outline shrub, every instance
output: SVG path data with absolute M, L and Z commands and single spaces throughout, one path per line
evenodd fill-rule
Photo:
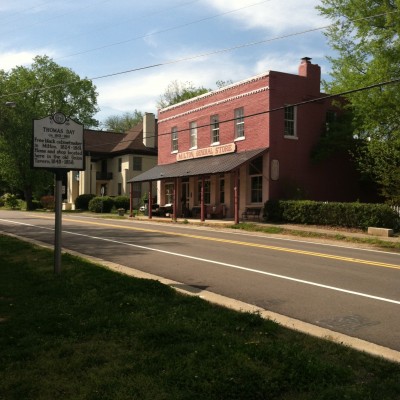
M 16 209 L 19 205 L 16 195 L 9 193 L 7 193 L 2 196 L 2 203 L 7 207 L 12 209 Z
M 41 202 L 37 200 L 32 200 L 32 210 L 36 210 L 42 207 Z
M 46 209 L 54 210 L 55 208 L 55 200 L 54 196 L 48 195 L 46 196 L 41 197 L 40 202 L 43 208 Z
M 89 201 L 89 211 L 97 213 L 110 213 L 114 205 L 114 202 L 112 198 L 108 196 L 104 196 L 100 197 L 95 197 Z
M 352 203 L 325 202 L 307 201 L 297 201 L 293 200 L 283 201 L 269 200 L 264 207 L 264 218 L 266 221 L 277 222 L 336 226 L 340 226 L 350 228 L 356 228 L 366 230 L 369 226 L 382 227 L 392 229 L 396 231 L 400 229 L 400 216 L 392 207 L 386 204 Z
M 89 204 L 90 200 L 91 200 L 97 196 L 93 194 L 81 194 L 83 195 L 79 195 L 75 200 L 75 208 L 81 210 L 88 210 L 89 208 Z
M 113 198 L 115 207 L 117 209 L 122 208 L 126 210 L 129 210 L 130 208 L 130 201 L 129 197 L 125 196 L 117 196 Z

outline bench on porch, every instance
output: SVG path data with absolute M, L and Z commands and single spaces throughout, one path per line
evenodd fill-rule
M 255 221 L 256 220 L 260 221 L 261 220 L 261 216 L 260 216 L 262 208 L 260 207 L 246 207 L 245 211 L 242 214 L 242 220 L 251 220 Z
M 220 219 L 225 218 L 226 214 L 226 208 L 225 204 L 220 204 L 216 206 L 208 205 L 204 205 L 204 217 L 208 219 Z M 194 206 L 192 209 L 192 217 L 195 218 L 200 218 L 201 216 L 201 207 L 199 206 Z
M 217 219 L 221 219 L 225 218 L 226 214 L 226 208 L 225 204 L 220 204 L 216 206 L 211 206 L 211 205 L 206 207 L 206 217 L 208 218 Z

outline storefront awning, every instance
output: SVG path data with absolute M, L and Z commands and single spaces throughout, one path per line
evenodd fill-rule
M 188 177 L 202 175 L 207 175 L 230 172 L 234 170 L 243 164 L 260 155 L 268 149 L 267 147 L 253 150 L 229 154 L 192 159 L 185 161 L 176 162 L 172 164 L 158 165 L 151 169 L 129 180 L 128 183 L 160 180 L 169 178 Z

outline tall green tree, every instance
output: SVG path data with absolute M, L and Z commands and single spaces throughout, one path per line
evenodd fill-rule
M 168 86 L 164 93 L 160 97 L 157 103 L 157 108 L 164 108 L 203 94 L 208 92 L 212 89 L 207 89 L 203 87 L 195 87 L 192 82 L 180 82 L 174 79 Z
M 32 193 L 41 190 L 52 183 L 53 175 L 47 171 L 32 169 L 30 159 L 33 130 L 33 119 L 40 119 L 56 112 L 61 112 L 75 121 L 88 126 L 97 126 L 98 122 L 93 117 L 98 110 L 96 89 L 90 80 L 81 78 L 69 68 L 60 66 L 47 56 L 37 56 L 30 67 L 18 66 L 8 72 L 0 70 L 0 178 L 8 184 L 8 186 L 23 192 L 29 210 L 32 203 Z M 12 101 L 16 103 L 16 107 L 12 109 L 5 109 L 4 105 L 5 101 Z
M 329 59 L 332 67 L 331 80 L 325 82 L 325 88 L 328 92 L 338 93 L 400 78 L 400 0 L 321 0 L 321 4 L 318 8 L 322 15 L 332 20 L 333 24 L 325 33 L 334 52 Z M 381 194 L 389 201 L 400 204 L 400 87 L 398 83 L 379 86 L 373 89 L 357 92 L 347 96 L 347 108 L 352 112 L 351 134 L 362 143 L 356 156 L 360 170 L 369 174 L 381 189 Z
M 101 125 L 104 129 L 118 133 L 124 133 L 128 131 L 128 130 L 132 128 L 140 122 L 143 121 L 143 113 L 135 109 L 132 113 L 127 112 L 120 116 L 119 115 L 115 115 L 107 117 L 105 121 Z

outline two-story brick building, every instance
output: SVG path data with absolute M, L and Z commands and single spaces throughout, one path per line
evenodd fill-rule
M 327 201 L 356 200 L 354 174 L 350 164 L 344 159 L 333 159 L 314 166 L 310 159 L 310 153 L 325 130 L 327 120 L 337 113 L 331 99 L 320 92 L 321 71 L 319 66 L 311 63 L 311 58 L 303 58 L 298 68 L 298 74 L 293 74 L 271 71 L 264 73 L 160 110 L 158 115 L 159 149 L 157 166 L 134 178 L 130 182 L 160 182 L 159 201 L 161 205 L 170 204 L 174 209 L 174 217 L 189 216 L 202 218 L 227 217 L 238 219 L 249 206 L 259 210 L 268 199 L 293 198 L 301 193 L 302 198 Z

